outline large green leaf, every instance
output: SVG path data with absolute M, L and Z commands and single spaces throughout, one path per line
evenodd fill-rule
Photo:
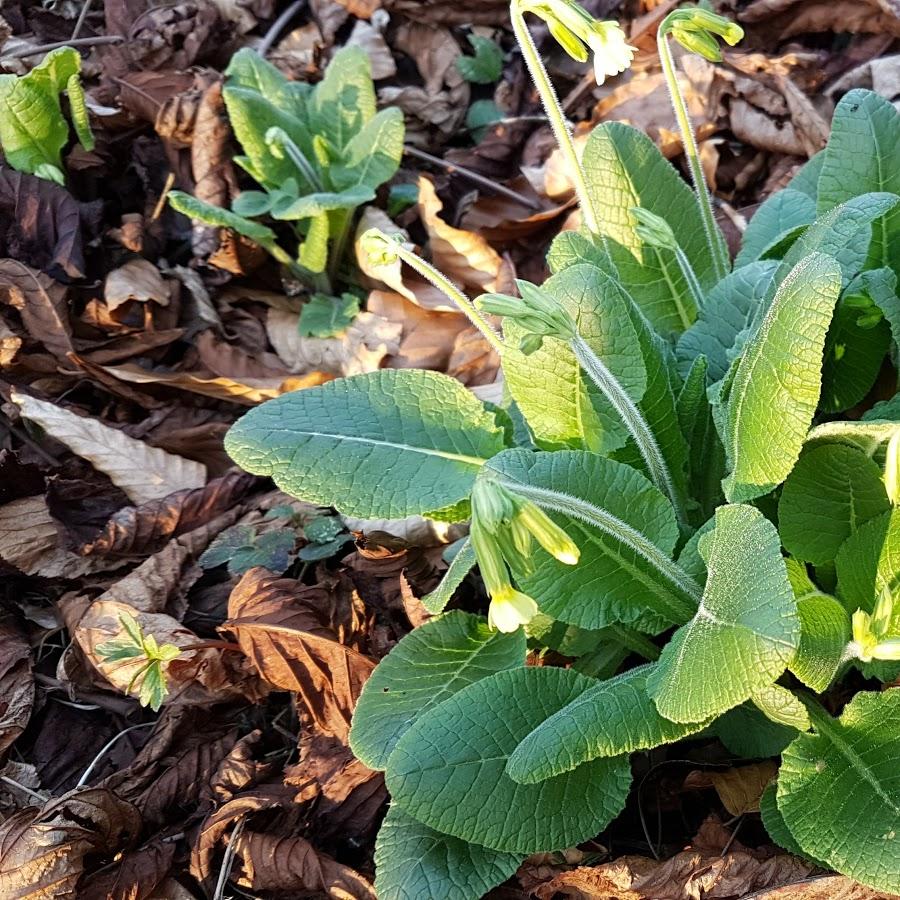
M 503 433 L 479 400 L 457 381 L 446 376 L 420 370 L 382 370 L 283 395 L 248 412 L 226 435 L 225 448 L 232 458 L 251 473 L 271 476 L 285 492 L 314 503 L 334 506 L 347 515 L 380 518 L 398 518 L 443 509 L 466 498 L 484 461 L 503 449 Z
M 524 667 L 499 673 L 472 684 L 420 717 L 401 739 L 388 761 L 386 781 L 394 802 L 424 824 L 439 831 L 504 852 L 527 853 L 563 849 L 597 835 L 624 806 L 631 779 L 627 756 L 596 760 L 536 785 L 517 784 L 505 773 L 506 762 L 521 740 L 542 722 L 580 695 L 593 681 L 575 671 L 544 667 Z
M 807 859 L 821 868 L 826 869 L 831 868 L 820 861 L 812 859 L 797 842 L 789 830 L 777 805 L 777 781 L 772 781 L 766 787 L 760 799 L 760 811 L 762 822 L 773 842 L 793 855 Z
M 828 864 L 842 874 L 882 891 L 900 893 L 900 780 L 897 776 L 897 759 L 900 754 L 900 690 L 894 689 L 879 693 L 860 693 L 846 706 L 839 720 L 832 719 L 821 709 L 810 709 L 816 734 L 801 734 L 784 752 L 778 780 L 777 806 L 790 832 L 807 854 Z
M 379 832 L 375 847 L 376 893 L 386 900 L 422 900 L 427 897 L 443 900 L 476 900 L 513 875 L 524 858 L 523 854 L 505 853 L 491 850 L 436 831 L 421 823 L 394 804 L 389 810 Z
M 760 207 L 753 216 L 742 238 L 741 248 L 735 260 L 735 268 L 743 267 L 756 260 L 763 258 L 769 249 L 785 240 L 785 238 L 797 229 L 812 223 L 816 216 L 816 201 L 798 190 L 787 188 L 771 195 Z
M 299 220 L 317 217 L 335 210 L 354 210 L 359 206 L 374 199 L 375 193 L 370 187 L 355 186 L 336 193 L 332 192 L 313 192 L 273 207 L 272 212 L 273 218 L 281 220 Z
M 508 761 L 506 771 L 515 781 L 528 784 L 535 783 L 571 770 L 589 760 L 647 749 L 679 740 L 702 729 L 707 723 L 676 724 L 662 717 L 647 693 L 646 680 L 653 665 L 643 665 L 609 680 L 595 684 L 540 725 L 522 740 Z
M 245 47 L 239 50 L 233 55 L 225 72 L 229 87 L 241 87 L 249 89 L 259 94 L 270 103 L 303 122 L 306 117 L 306 105 L 305 98 L 313 88 L 307 83 L 288 80 L 280 70 L 262 57 L 255 51 Z
M 533 554 L 534 573 L 518 578 L 521 588 L 536 599 L 544 614 L 585 629 L 597 629 L 621 621 L 656 633 L 670 625 L 685 622 L 695 610 L 699 588 L 670 560 L 678 539 L 678 529 L 672 506 L 640 472 L 626 465 L 583 451 L 541 453 L 512 449 L 492 459 L 489 465 L 510 488 L 533 498 L 534 493 L 567 503 L 571 513 L 550 513 L 579 546 L 581 557 L 577 566 L 564 565 L 539 548 Z
M 699 544 L 709 572 L 700 607 L 691 622 L 679 629 L 663 650 L 656 668 L 648 677 L 647 685 L 661 715 L 675 722 L 699 722 L 736 706 L 756 692 L 772 684 L 784 671 L 797 649 L 800 633 L 796 604 L 782 557 L 777 531 L 756 509 L 746 505 L 721 506 L 716 513 L 714 530 Z
M 885 590 L 897 597 L 900 590 L 900 508 L 891 510 L 871 519 L 856 529 L 840 548 L 835 560 L 838 582 L 838 597 L 850 613 L 859 608 L 871 613 L 877 599 Z M 900 626 L 900 604 L 895 604 L 894 621 Z
M 583 158 L 589 192 L 598 216 L 601 231 L 608 239 L 608 249 L 623 281 L 654 327 L 663 334 L 684 331 L 693 321 L 697 312 L 694 301 L 672 251 L 655 249 L 643 243 L 636 231 L 637 222 L 630 210 L 634 207 L 642 207 L 662 217 L 673 229 L 701 284 L 709 288 L 714 276 L 713 258 L 707 245 L 698 205 L 691 189 L 645 134 L 621 123 L 604 123 L 594 129 L 586 145 Z
M 748 759 L 761 759 L 778 755 L 793 740 L 797 733 L 796 729 L 776 723 L 763 714 L 754 704 L 748 702 L 731 709 L 713 722 L 711 729 L 731 754 Z
M 323 79 L 316 87 L 309 104 L 310 125 L 316 133 L 325 136 L 338 151 L 343 151 L 349 143 L 376 115 L 376 101 L 369 57 L 360 46 L 347 46 L 335 53 Z
M 732 361 L 740 352 L 746 339 L 751 336 L 750 328 L 770 293 L 778 263 L 774 261 L 752 262 L 725 277 L 708 292 L 704 307 L 697 320 L 679 339 L 676 351 L 682 373 L 686 373 L 696 358 L 702 354 L 708 361 L 710 382 L 715 383 L 724 377 Z
M 451 599 L 456 590 L 475 566 L 477 561 L 471 540 L 466 538 L 453 557 L 447 570 L 437 588 L 422 598 L 422 603 L 426 610 L 434 615 L 442 612 Z
M 817 197 L 818 187 L 818 180 L 826 155 L 820 151 L 803 164 L 788 184 L 788 188 L 805 194 L 815 201 Z
M 818 566 L 833 560 L 844 541 L 861 525 L 890 508 L 880 469 L 862 450 L 840 444 L 825 444 L 804 450 L 784 485 L 778 507 L 779 529 L 784 547 L 794 556 Z
M 398 107 L 392 107 L 381 111 L 362 128 L 348 143 L 343 152 L 341 164 L 331 167 L 330 175 L 336 187 L 344 188 L 360 185 L 374 190 L 391 179 L 398 170 L 403 154 L 405 129 L 403 113 Z
M 814 253 L 799 263 L 783 281 L 757 332 L 747 346 L 725 391 L 726 403 L 721 431 L 731 471 L 723 486 L 731 502 L 753 499 L 769 492 L 786 478 L 796 462 L 817 407 L 821 386 L 821 367 L 824 342 L 841 286 L 841 271 L 834 259 Z
M 276 234 L 266 226 L 227 210 L 212 205 L 181 191 L 171 191 L 168 196 L 169 203 L 177 212 L 208 225 L 230 229 L 263 245 L 275 243 Z
M 889 100 L 871 91 L 854 90 L 847 93 L 837 105 L 832 122 L 832 129 L 818 182 L 818 208 L 822 213 L 858 195 L 868 192 L 882 191 L 900 194 L 900 115 Z M 870 267 L 889 266 L 900 274 L 900 209 L 895 208 L 874 222 L 871 246 L 868 259 Z
M 525 636 L 522 630 L 509 634 L 490 630 L 484 619 L 461 611 L 454 611 L 423 624 L 401 640 L 377 667 L 364 686 L 354 713 L 349 743 L 355 755 L 372 769 L 383 769 L 397 742 L 419 716 L 466 686 L 498 671 L 524 665 L 526 648 Z
M 801 627 L 800 641 L 797 652 L 789 668 L 802 682 L 815 691 L 821 693 L 827 690 L 842 664 L 845 650 L 851 635 L 851 624 L 849 615 L 842 605 L 832 596 L 817 591 L 797 597 L 797 606 Z
M 589 234 L 573 231 L 563 231 L 554 238 L 547 253 L 546 262 L 551 273 L 556 274 L 569 266 L 584 263 L 596 266 L 608 274 L 617 276 L 616 270 L 608 253 L 597 238 L 592 238 Z

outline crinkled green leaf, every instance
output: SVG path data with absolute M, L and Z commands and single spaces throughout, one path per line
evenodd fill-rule
M 760 799 L 760 811 L 763 824 L 773 842 L 793 855 L 806 859 L 825 870 L 831 867 L 811 857 L 805 852 L 790 832 L 777 805 L 777 781 L 772 781 L 766 787 Z
M 803 164 L 788 184 L 788 188 L 805 194 L 815 201 L 818 193 L 818 181 L 825 159 L 825 154 L 820 151 Z
M 312 90 L 311 85 L 287 79 L 281 71 L 254 51 L 246 47 L 240 49 L 233 55 L 225 72 L 229 86 L 247 88 L 257 93 L 275 107 L 301 121 L 306 120 L 306 97 Z
M 876 601 L 883 591 L 889 591 L 896 597 L 900 597 L 900 509 L 892 509 L 869 520 L 854 531 L 841 547 L 835 559 L 838 582 L 838 597 L 850 614 L 858 608 L 872 613 Z M 900 627 L 900 603 L 895 603 L 894 621 Z
M 760 207 L 753 216 L 742 238 L 741 248 L 735 260 L 735 267 L 739 268 L 764 257 L 769 249 L 782 241 L 797 228 L 811 224 L 816 219 L 816 201 L 797 189 L 786 188 L 771 195 Z
M 778 724 L 801 731 L 808 730 L 810 726 L 809 717 L 805 706 L 791 691 L 777 684 L 771 684 L 753 693 L 751 699 L 754 705 L 770 720 Z
M 263 244 L 275 242 L 275 234 L 270 228 L 224 209 L 209 204 L 183 192 L 171 191 L 168 196 L 169 202 L 174 209 L 190 218 L 215 227 L 229 228 L 242 235 Z
M 839 719 L 833 719 L 820 709 L 812 714 L 816 734 L 801 734 L 784 752 L 777 786 L 777 806 L 792 835 L 806 854 L 821 860 L 840 873 L 878 890 L 894 893 L 900 892 L 900 784 L 897 774 L 897 759 L 900 754 L 900 690 L 893 689 L 880 693 L 860 692 L 845 708 Z
M 797 460 L 817 407 L 821 388 L 821 365 L 825 338 L 840 289 L 840 269 L 834 259 L 815 253 L 799 263 L 783 281 L 757 332 L 747 345 L 728 388 L 721 431 L 731 471 L 722 486 L 731 502 L 753 499 L 767 493 L 786 478 Z
M 283 529 L 258 535 L 254 527 L 246 525 L 236 525 L 221 532 L 211 543 L 199 560 L 201 566 L 207 569 L 226 564 L 231 575 L 240 575 L 257 566 L 262 566 L 276 573 L 282 573 L 289 567 L 296 540 L 296 536 L 292 529 Z
M 436 373 L 414 370 L 382 370 L 279 396 L 250 411 L 226 434 L 225 447 L 234 460 L 252 473 L 271 476 L 286 493 L 357 517 L 400 518 L 450 506 L 466 498 L 484 461 L 503 449 L 503 433 L 482 403 L 456 380 Z
M 817 591 L 797 597 L 797 606 L 801 627 L 799 647 L 789 666 L 790 670 L 805 684 L 816 692 L 821 693 L 827 690 L 841 666 L 845 649 L 851 637 L 850 617 L 842 605 L 832 596 Z
M 311 128 L 317 133 L 327 137 L 330 143 L 341 152 L 349 143 L 376 115 L 376 101 L 369 57 L 360 46 L 346 46 L 337 51 L 328 67 L 324 78 L 316 87 L 309 104 L 309 116 Z
M 299 263 L 312 273 L 321 273 L 325 271 L 328 259 L 328 246 L 330 231 L 330 225 L 328 215 L 322 211 L 308 220 L 308 229 L 305 237 L 299 246 L 298 259 Z
M 298 327 L 302 336 L 324 338 L 334 337 L 343 334 L 359 313 L 360 301 L 354 294 L 344 293 L 339 298 L 323 294 L 314 294 L 302 308 Z
M 429 613 L 436 614 L 442 612 L 451 599 L 456 590 L 476 564 L 475 551 L 468 537 L 451 560 L 450 565 L 437 588 L 422 598 L 422 604 Z
M 377 113 L 348 143 L 344 149 L 341 163 L 332 167 L 330 174 L 336 187 L 345 188 L 356 186 L 368 188 L 373 191 L 393 177 L 398 170 L 403 154 L 405 130 L 403 113 L 398 107 L 391 107 Z
M 711 728 L 729 752 L 746 759 L 761 759 L 778 755 L 797 735 L 796 729 L 773 722 L 751 703 L 744 703 L 730 710 L 715 720 Z
M 745 342 L 751 335 L 751 325 L 764 305 L 771 288 L 778 263 L 773 261 L 762 261 L 751 263 L 726 276 L 708 292 L 705 304 L 696 321 L 679 339 L 676 351 L 682 373 L 686 374 L 695 359 L 702 354 L 708 361 L 710 383 L 715 383 L 724 377 L 732 361 L 741 351 Z
M 776 530 L 755 508 L 744 505 L 720 506 L 715 515 L 715 530 L 699 545 L 709 570 L 701 604 L 692 620 L 676 632 L 662 652 L 657 667 L 648 678 L 648 687 L 661 715 L 675 722 L 698 722 L 728 710 L 774 682 L 783 673 L 798 647 L 800 631 L 795 599 L 787 575 Z
M 818 182 L 818 206 L 820 213 L 866 192 L 881 191 L 900 194 L 900 115 L 889 100 L 872 91 L 852 90 L 843 96 L 835 110 L 828 145 L 823 152 L 824 160 Z M 888 266 L 900 274 L 900 208 L 895 207 L 873 223 L 873 232 L 868 261 L 869 267 Z
M 429 827 L 502 852 L 529 853 L 562 849 L 591 838 L 604 829 L 623 807 L 631 780 L 627 756 L 598 759 L 536 785 L 520 785 L 504 772 L 507 760 L 524 736 L 591 686 L 591 680 L 575 671 L 546 667 L 524 667 L 498 673 L 466 687 L 418 719 L 400 740 L 387 763 L 386 782 L 394 802 Z
M 252 217 L 264 215 L 270 211 L 276 194 L 253 190 L 247 190 L 240 193 L 232 202 L 232 212 L 243 217 Z
M 882 479 L 882 470 L 861 450 L 841 444 L 825 444 L 804 450 L 783 486 L 778 509 L 779 529 L 784 547 L 792 554 L 815 565 L 822 565 L 834 559 L 844 541 L 861 525 L 891 508 Z
M 94 136 L 90 126 L 90 120 L 83 87 L 81 83 L 79 74 L 73 73 L 67 80 L 66 85 L 73 125 L 79 142 L 86 151 L 93 151 L 95 144 Z
M 492 99 L 481 99 L 472 103 L 467 111 L 466 120 L 466 126 L 470 131 L 475 142 L 480 143 L 483 139 L 490 125 L 500 121 L 504 118 L 503 112 Z
M 609 757 L 654 747 L 679 740 L 702 729 L 708 723 L 677 724 L 661 717 L 647 692 L 646 681 L 652 666 L 644 664 L 612 679 L 595 684 L 540 725 L 522 740 L 508 761 L 506 771 L 516 782 L 532 784 L 574 769 L 584 762 L 601 757 Z
M 272 214 L 275 219 L 293 221 L 314 218 L 334 210 L 353 210 L 375 198 L 375 192 L 369 187 L 352 187 L 340 192 L 317 192 L 306 194 L 290 201 L 272 208 Z
M 713 259 L 707 244 L 698 206 L 692 190 L 644 133 L 620 123 L 603 123 L 592 132 L 584 151 L 583 162 L 589 190 L 599 221 L 601 232 L 608 237 L 608 248 L 624 283 L 645 315 L 660 333 L 682 332 L 694 321 L 696 310 L 694 301 L 672 251 L 655 249 L 643 243 L 635 228 L 637 222 L 630 209 L 641 206 L 664 218 L 673 229 L 702 286 L 709 288 L 714 277 Z M 723 249 L 725 240 L 717 235 Z
M 503 63 L 503 51 L 493 40 L 476 34 L 468 34 L 468 40 L 474 51 L 474 56 L 461 55 L 456 61 L 457 68 L 466 81 L 477 84 L 492 84 L 499 80 L 502 73 Z
M 527 647 L 523 630 L 508 634 L 491 630 L 483 618 L 460 611 L 452 611 L 420 626 L 403 638 L 379 664 L 364 686 L 354 713 L 350 744 L 356 756 L 372 769 L 384 769 L 390 755 L 400 739 L 419 717 L 435 706 L 476 681 L 500 671 L 524 665 Z
M 569 451 L 537 454 L 522 450 L 507 450 L 488 463 L 512 489 L 535 488 L 574 499 L 573 514 L 550 513 L 577 544 L 582 554 L 576 566 L 562 564 L 538 547 L 533 553 L 534 573 L 518 578 L 521 588 L 536 600 L 543 612 L 553 618 L 590 630 L 619 622 L 634 625 L 655 633 L 674 623 L 687 621 L 696 606 L 691 594 L 665 574 L 671 571 L 698 594 L 700 589 L 670 561 L 679 535 L 672 505 L 641 473 L 626 465 L 587 452 Z M 609 524 L 605 531 L 579 517 L 578 510 L 586 506 Z M 660 560 L 667 572 L 659 570 Z
M 423 900 L 428 897 L 444 900 L 471 900 L 481 897 L 513 875 L 523 860 L 525 855 L 494 851 L 433 830 L 393 804 L 382 824 L 375 846 L 376 890 L 379 897 L 391 900 Z
M 609 275 L 617 277 L 617 272 L 607 252 L 599 241 L 583 233 L 574 231 L 563 231 L 553 239 L 546 257 L 547 266 L 553 274 L 559 273 L 569 266 L 584 263 L 596 266 Z

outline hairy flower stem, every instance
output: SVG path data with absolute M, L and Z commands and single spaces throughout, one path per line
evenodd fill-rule
M 730 266 L 726 250 L 719 236 L 712 207 L 712 202 L 701 164 L 698 147 L 686 104 L 679 85 L 668 40 L 671 13 L 659 26 L 657 39 L 658 51 L 678 126 L 681 133 L 683 144 L 693 183 L 706 239 L 717 280 L 722 279 L 728 273 Z
M 562 108 L 546 69 L 520 9 L 517 0 L 511 0 L 510 13 L 514 32 L 528 70 L 537 89 L 557 143 L 564 156 L 568 173 L 573 181 L 577 198 L 580 206 L 585 227 L 593 234 L 600 234 L 599 222 L 588 191 L 585 174 Z
M 679 521 L 686 524 L 686 514 L 663 455 L 649 425 L 640 410 L 624 390 L 619 382 L 581 336 L 577 336 L 570 341 L 570 346 L 583 370 L 612 405 L 634 441 L 646 466 L 652 482 L 672 503 Z
M 686 282 L 698 313 L 703 309 L 705 302 L 705 297 L 702 288 L 691 264 L 681 247 L 677 246 L 675 250 L 675 256 L 681 272 Z M 686 329 L 692 323 L 688 323 L 685 327 Z
M 513 479 L 505 475 L 498 475 L 499 482 L 523 497 L 548 510 L 558 512 L 586 523 L 626 544 L 654 568 L 655 570 L 677 590 L 663 612 L 674 624 L 682 625 L 692 618 L 701 602 L 702 591 L 693 579 L 661 550 L 636 529 L 607 511 L 585 500 L 547 488 L 543 488 Z
M 498 354 L 502 353 L 504 346 L 499 335 L 475 307 L 469 298 L 448 278 L 437 269 L 398 243 L 390 241 L 390 252 L 395 254 L 453 302 L 482 334 L 488 343 Z

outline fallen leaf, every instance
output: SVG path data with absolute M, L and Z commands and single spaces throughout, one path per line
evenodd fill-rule
M 408 16 L 424 23 L 466 25 L 473 24 L 498 26 L 508 24 L 508 3 L 504 0 L 456 0 L 452 4 L 441 0 L 385 0 L 385 8 L 392 13 Z
M 35 689 L 32 674 L 31 648 L 25 635 L 9 614 L 0 617 L 0 761 L 4 758 L 6 752 L 24 730 L 30 718 L 35 696 Z
M 206 483 L 206 469 L 202 464 L 176 456 L 129 437 L 123 432 L 92 418 L 81 416 L 54 404 L 14 390 L 12 396 L 23 417 L 35 422 L 53 437 L 68 446 L 73 453 L 89 461 L 99 470 L 103 472 L 137 504 L 163 498 L 176 491 L 201 487 Z
M 217 376 L 242 381 L 249 379 L 284 379 L 290 374 L 287 368 L 277 355 L 260 349 L 258 345 L 254 351 L 247 350 L 240 346 L 226 341 L 219 337 L 212 328 L 197 334 L 195 344 L 201 363 Z
M 126 852 L 117 859 L 111 868 L 107 867 L 85 879 L 79 890 L 79 900 L 153 900 L 155 890 L 162 886 L 172 866 L 177 848 L 176 842 L 158 838 L 138 849 Z M 174 900 L 172 894 L 162 893 L 167 900 Z
M 143 258 L 131 259 L 123 265 L 110 271 L 107 275 L 104 286 L 104 299 L 107 307 L 111 312 L 130 300 L 144 303 L 152 301 L 166 307 L 170 301 L 170 290 L 156 266 Z
M 79 206 L 67 190 L 54 182 L 0 166 L 0 255 L 14 258 L 51 275 L 57 274 L 79 279 L 85 275 L 81 227 L 81 216 Z
M 418 179 L 419 193 L 419 212 L 429 235 L 429 244 L 434 265 L 445 275 L 458 284 L 470 289 L 485 292 L 497 290 L 502 264 L 501 256 L 477 233 L 455 228 L 446 223 L 439 215 L 443 205 L 436 193 L 433 183 L 423 176 Z
M 21 338 L 11 329 L 2 317 L 0 317 L 0 367 L 10 367 L 14 362 L 23 342 Z
M 74 350 L 68 314 L 67 289 L 44 273 L 31 268 L 14 259 L 0 260 L 0 296 L 20 313 L 24 325 L 31 337 L 45 346 L 48 351 L 63 359 Z
M 885 33 L 900 37 L 900 16 L 887 5 L 879 0 L 796 0 L 755 0 L 740 12 L 738 18 L 743 23 L 762 26 L 766 33 L 781 41 L 799 34 L 831 31 L 842 33 Z
M 362 686 L 376 665 L 371 659 L 338 642 L 334 633 L 322 620 L 320 612 L 322 591 L 306 587 L 291 579 L 280 578 L 260 567 L 247 572 L 234 588 L 229 599 L 228 618 L 220 629 L 232 633 L 261 676 L 275 688 L 299 693 L 319 733 L 346 741 L 353 709 Z
M 774 761 L 769 760 L 755 764 L 735 767 L 719 771 L 696 771 L 689 773 L 683 785 L 686 790 L 710 788 L 714 788 L 726 810 L 733 816 L 759 811 L 759 802 L 765 787 L 777 776 L 778 766 Z
M 212 0 L 222 19 L 234 25 L 240 34 L 245 34 L 253 30 L 260 20 L 266 20 L 272 17 L 275 7 L 275 0 Z
M 373 80 L 377 81 L 392 77 L 397 74 L 397 67 L 391 50 L 384 38 L 381 31 L 365 20 L 366 16 L 359 18 L 346 42 L 345 46 L 358 46 L 365 51 L 369 58 Z
M 141 819 L 136 809 L 107 790 L 89 788 L 72 791 L 47 803 L 40 809 L 30 808 L 15 814 L 0 825 L 0 896 L 9 899 L 48 900 L 81 896 L 78 886 L 88 856 L 93 854 L 112 855 L 132 842 L 141 830 Z

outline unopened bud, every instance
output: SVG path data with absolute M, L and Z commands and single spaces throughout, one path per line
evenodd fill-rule
M 359 248 L 373 267 L 389 266 L 395 263 L 399 257 L 394 247 L 397 242 L 376 227 L 366 231 L 359 239 Z
M 666 220 L 649 210 L 639 207 L 632 207 L 630 211 L 638 223 L 635 227 L 635 231 L 640 239 L 645 243 L 656 248 L 667 249 L 674 251 L 679 247 L 672 228 Z
M 518 513 L 518 518 L 525 526 L 543 548 L 559 561 L 567 565 L 574 565 L 578 562 L 580 555 L 580 550 L 565 531 L 559 526 L 542 510 L 533 503 L 526 501 L 521 506 Z

